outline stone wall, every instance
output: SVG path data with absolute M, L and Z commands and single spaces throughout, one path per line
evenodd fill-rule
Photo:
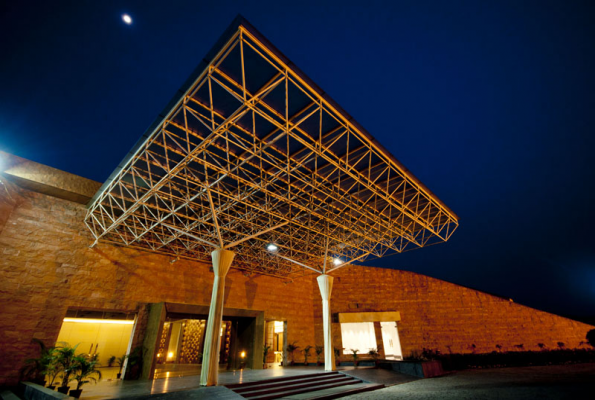
M 210 264 L 181 259 L 172 264 L 171 257 L 103 243 L 91 248 L 92 238 L 83 221 L 86 210 L 84 205 L 20 187 L 0 175 L 0 344 L 0 386 L 17 383 L 19 369 L 26 359 L 37 355 L 37 349 L 30 339 L 35 338 L 54 344 L 68 308 L 92 309 L 138 313 L 139 319 L 132 346 L 142 343 L 147 320 L 147 304 L 163 302 L 202 305 L 210 305 L 213 274 L 209 271 Z M 411 272 L 363 267 L 345 267 L 336 272 L 331 302 L 331 312 L 400 311 L 399 332 L 404 355 L 424 348 L 456 353 L 491 352 L 499 345 L 502 351 L 537 350 L 540 342 L 550 349 L 557 348 L 560 341 L 567 348 L 584 348 L 585 335 L 591 326 L 519 305 L 504 299 Z M 322 343 L 321 299 L 314 274 L 307 272 L 290 280 L 263 276 L 247 276 L 233 269 L 228 273 L 224 307 L 264 311 L 265 320 L 287 320 L 288 343 L 296 342 L 301 348 Z M 341 347 L 340 325 L 335 322 L 332 327 L 335 347 Z M 379 323 L 375 324 L 377 339 L 381 338 Z M 296 362 L 303 361 L 302 352 L 296 352 Z
M 146 316 L 146 303 L 166 302 L 205 305 L 210 304 L 213 275 L 209 270 L 210 264 L 181 259 L 172 264 L 170 257 L 119 246 L 100 243 L 92 249 L 88 246 L 94 241 L 83 222 L 86 209 L 83 205 L 21 188 L 4 179 L 4 186 L 0 188 L 0 226 L 0 344 L 0 386 L 17 383 L 19 369 L 27 358 L 37 356 L 37 349 L 30 339 L 37 338 L 49 344 L 54 344 L 68 308 L 140 312 L 141 321 L 133 342 L 140 343 Z M 225 307 L 265 311 L 265 319 L 287 320 L 289 341 L 313 341 L 312 281 L 308 278 L 297 277 L 287 284 L 281 279 L 265 276 L 246 276 L 240 271 L 231 269 L 227 278 L 225 300 Z
M 397 270 L 349 266 L 336 271 L 331 302 L 331 313 L 382 311 L 399 311 L 401 318 L 398 328 L 403 353 L 406 357 L 413 351 L 420 351 L 425 348 L 438 350 L 443 353 L 479 353 L 499 351 L 541 350 L 539 344 L 543 344 L 545 349 L 559 349 L 558 341 L 567 349 L 588 348 L 585 337 L 587 332 L 595 327 L 518 304 L 502 298 L 415 273 Z M 321 298 L 315 289 L 314 315 L 316 324 L 316 344 L 322 343 L 322 329 Z M 335 347 L 341 348 L 340 324 L 335 322 L 332 328 Z

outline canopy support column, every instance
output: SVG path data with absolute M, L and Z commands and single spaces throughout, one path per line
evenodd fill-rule
M 332 343 L 331 322 L 330 307 L 330 303 L 333 281 L 333 277 L 322 273 L 317 279 L 322 299 L 323 326 L 324 328 L 324 344 L 325 366 L 325 371 L 335 371 L 336 369 L 334 353 L 334 349 Z
M 222 249 L 218 249 L 211 252 L 214 277 L 213 289 L 206 330 L 200 384 L 202 386 L 212 386 L 217 385 L 218 381 L 219 351 L 221 338 L 220 333 L 222 321 L 225 281 L 226 276 L 235 255 L 233 251 Z

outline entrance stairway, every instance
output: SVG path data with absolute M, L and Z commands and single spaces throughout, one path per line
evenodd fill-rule
M 325 399 L 334 399 L 358 393 L 380 389 L 385 385 L 362 382 L 364 381 L 336 372 L 327 372 L 325 373 L 320 373 L 278 378 L 248 383 L 227 385 L 225 386 L 245 398 L 250 399 L 266 400 L 271 399 L 315 399 L 320 400 Z

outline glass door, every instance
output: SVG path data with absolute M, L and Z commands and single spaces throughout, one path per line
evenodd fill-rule
M 401 360 L 403 359 L 398 333 L 397 326 L 396 322 L 381 322 L 382 337 L 383 341 L 385 356 L 386 359 Z

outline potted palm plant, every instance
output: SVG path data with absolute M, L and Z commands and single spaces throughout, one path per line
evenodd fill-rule
M 128 356 L 125 354 L 122 356 L 117 358 L 116 361 L 119 367 L 119 370 L 117 374 L 117 379 L 120 379 L 122 374 L 122 369 L 126 360 Z
M 266 359 L 267 359 L 268 352 L 271 347 L 266 345 L 264 345 L 263 352 L 263 369 L 266 369 L 267 367 Z
M 299 349 L 299 346 L 296 345 L 297 342 L 293 342 L 293 343 L 288 344 L 286 348 L 287 352 L 289 353 L 291 358 L 290 363 L 291 367 L 292 366 L 294 365 L 294 352 Z
M 303 349 L 304 357 L 304 365 L 307 366 L 308 366 L 308 362 L 309 354 L 310 350 L 314 347 L 309 345 Z
M 341 349 L 335 347 L 333 350 L 334 351 L 336 367 L 340 365 L 340 357 Z
M 46 375 L 49 379 L 47 386 L 49 389 L 54 390 L 56 386 L 55 386 L 54 382 L 55 382 L 58 376 L 62 371 L 60 367 L 57 363 L 55 357 L 54 357 L 52 361 L 48 366 L 46 371 Z
M 356 354 L 360 351 L 357 349 L 350 349 L 351 353 L 352 351 L 352 356 L 354 364 L 354 367 L 357 367 L 358 359 L 358 354 Z
M 108 367 L 110 367 L 111 368 L 116 360 L 116 356 L 112 355 L 108 360 Z
M 27 359 L 25 362 L 25 366 L 22 370 L 23 377 L 25 377 L 33 382 L 45 386 L 45 377 L 52 374 L 55 368 L 55 347 L 46 347 L 42 340 L 34 338 L 31 342 L 38 343 L 40 350 L 40 357 L 38 358 Z
M 368 354 L 374 359 L 375 364 L 375 368 L 378 368 L 379 362 L 378 357 L 379 359 L 379 349 L 377 348 L 371 348 Z
M 78 345 L 72 347 L 68 344 L 64 342 L 64 345 L 56 349 L 56 362 L 62 370 L 62 383 L 60 387 L 58 387 L 58 391 L 64 394 L 68 394 L 70 377 L 73 371 L 74 366 L 73 361 L 75 357 L 75 352 Z
M 79 398 L 82 392 L 82 386 L 91 381 L 97 382 L 98 379 L 101 379 L 101 372 L 96 369 L 98 362 L 97 357 L 89 357 L 82 355 L 75 356 L 73 360 L 72 375 L 73 380 L 76 380 L 77 384 L 76 389 L 70 390 L 69 395 L 75 398 Z
M 315 351 L 317 358 L 317 365 L 319 366 L 322 364 L 320 360 L 321 358 L 321 354 L 322 354 L 324 350 L 323 346 L 315 346 Z

